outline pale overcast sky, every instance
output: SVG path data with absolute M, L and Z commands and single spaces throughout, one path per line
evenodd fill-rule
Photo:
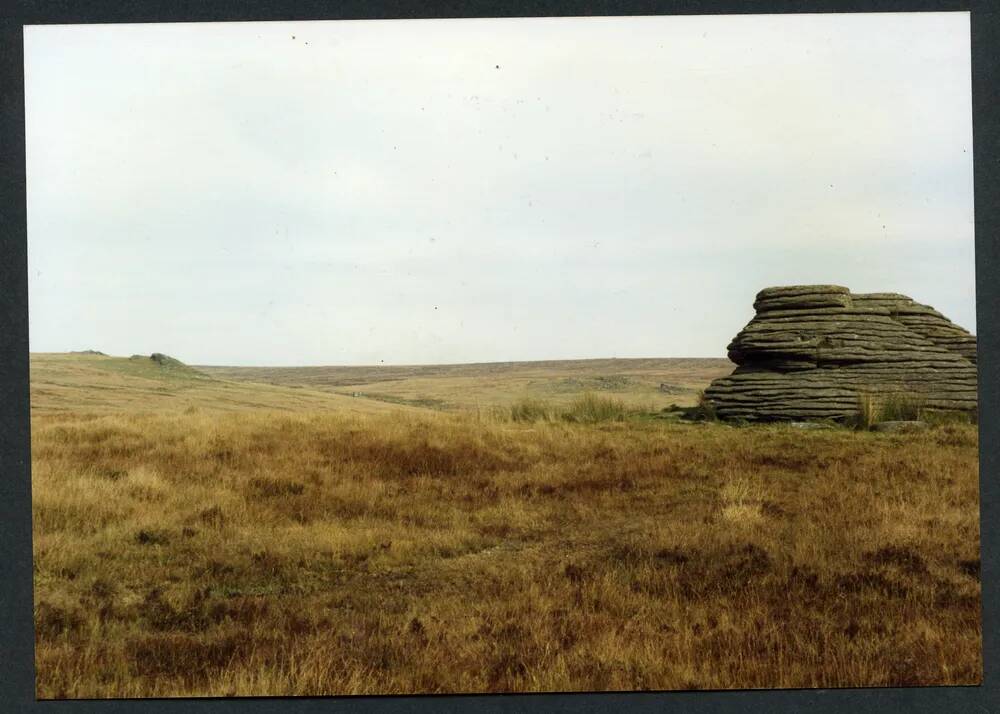
M 111 354 L 165 352 L 193 364 L 395 364 L 603 357 L 724 356 L 727 342 L 751 318 L 754 293 L 768 285 L 835 282 L 857 291 L 901 291 L 975 330 L 969 14 L 900 14 L 248 23 L 28 27 L 25 36 L 30 342 L 32 352 L 98 349 Z

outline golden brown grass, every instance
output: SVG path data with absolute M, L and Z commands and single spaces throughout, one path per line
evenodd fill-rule
M 974 684 L 981 679 L 977 434 L 972 426 L 942 425 L 920 435 L 695 424 L 633 419 L 595 423 L 497 421 L 479 414 L 216 411 L 190 409 L 157 413 L 34 412 L 32 426 L 38 695 L 44 698 L 174 696 Z

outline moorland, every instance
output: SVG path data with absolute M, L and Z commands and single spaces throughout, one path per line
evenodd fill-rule
M 733 366 L 725 360 L 604 360 L 425 367 L 263 368 L 191 367 L 180 362 L 86 354 L 34 354 L 31 358 L 33 524 L 37 689 L 40 698 L 279 695 L 976 684 L 981 678 L 977 426 L 942 422 L 921 433 L 882 433 L 839 426 L 809 429 L 780 424 L 748 426 L 680 419 L 670 405 L 695 406 L 699 390 Z

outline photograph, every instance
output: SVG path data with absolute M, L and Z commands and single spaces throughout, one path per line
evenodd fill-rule
M 23 27 L 34 684 L 37 699 L 129 699 L 977 686 L 983 683 L 972 75 L 969 12 L 865 13 L 31 24 Z

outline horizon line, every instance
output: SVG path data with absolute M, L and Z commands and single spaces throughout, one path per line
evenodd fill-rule
M 654 356 L 632 357 L 583 357 L 528 359 L 485 360 L 462 362 L 359 363 L 343 364 L 330 363 L 324 364 L 232 364 L 188 362 L 167 353 L 159 353 L 193 367 L 215 367 L 295 369 L 310 368 L 359 368 L 442 367 L 451 367 L 512 364 L 601 361 L 685 360 L 724 360 L 729 361 L 727 356 Z M 114 355 L 95 350 L 29 351 L 29 355 L 91 355 L 122 359 L 130 359 L 134 357 L 150 357 L 150 354 Z

